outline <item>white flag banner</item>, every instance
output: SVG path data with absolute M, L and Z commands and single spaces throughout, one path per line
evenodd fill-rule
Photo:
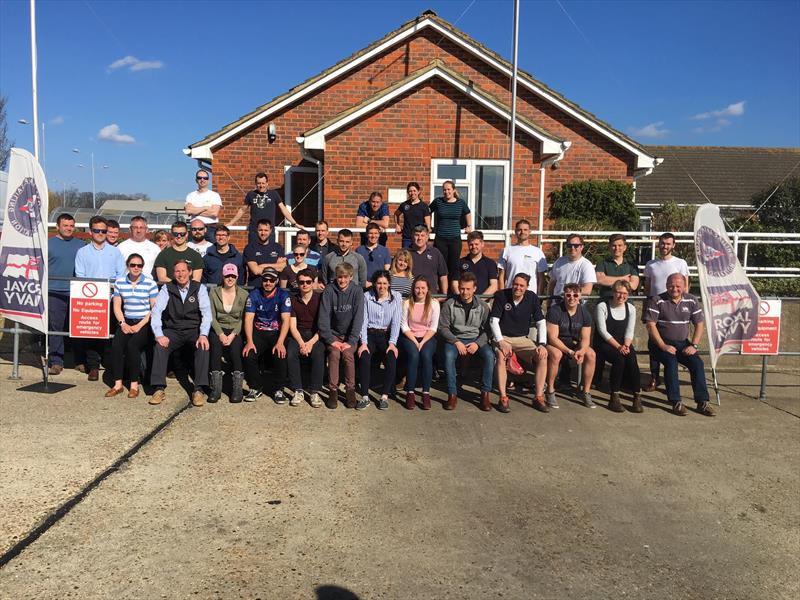
M 8 178 L 3 226 L 0 238 L 0 313 L 17 322 L 45 333 L 48 325 L 47 304 L 47 238 L 48 190 L 43 171 L 33 155 L 23 149 L 11 148 L 10 153 Z
M 757 330 L 760 299 L 739 261 L 733 246 L 727 234 L 717 204 L 707 203 L 697 209 L 694 225 L 696 256 L 708 337 L 712 368 L 716 367 L 719 357 L 727 353 L 741 351 L 742 343 L 753 338 Z

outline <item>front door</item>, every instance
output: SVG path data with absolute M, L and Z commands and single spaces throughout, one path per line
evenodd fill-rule
M 291 209 L 294 218 L 303 225 L 312 229 L 318 220 L 322 219 L 318 188 L 318 171 L 316 167 L 291 166 L 285 169 L 285 181 L 286 203 Z

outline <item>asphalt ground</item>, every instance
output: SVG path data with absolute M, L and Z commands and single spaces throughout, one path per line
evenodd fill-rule
M 4 598 L 463 598 L 796 598 L 800 596 L 800 377 L 798 371 L 770 372 L 767 402 L 758 402 L 759 376 L 754 372 L 721 374 L 722 404 L 715 418 L 670 415 L 662 393 L 646 394 L 645 413 L 615 414 L 605 408 L 607 395 L 597 393 L 598 407 L 590 410 L 562 395 L 561 408 L 544 415 L 531 409 L 527 398 L 512 399 L 510 414 L 480 412 L 467 393 L 455 410 L 407 411 L 395 402 L 387 412 L 279 406 L 264 398 L 253 404 L 187 406 L 187 396 L 171 381 L 165 404 L 149 407 L 146 397 L 103 399 L 104 387 L 69 369 L 56 379 L 77 385 L 54 396 L 17 391 L 18 386 L 37 381 L 38 371 L 23 366 L 21 382 L 9 381 L 10 364 L 0 363 L 0 595 Z

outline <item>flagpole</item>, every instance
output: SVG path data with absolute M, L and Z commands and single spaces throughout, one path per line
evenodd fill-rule
M 511 90 L 511 109 L 510 132 L 509 165 L 509 189 L 507 203 L 507 217 L 508 221 L 507 228 L 511 229 L 513 221 L 513 204 L 514 176 L 516 120 L 518 60 L 519 5 L 519 0 L 513 0 L 513 45 L 512 54 L 513 56 Z
M 716 403 L 719 407 L 721 405 L 720 398 L 719 386 L 718 385 L 716 373 L 716 370 L 713 366 L 711 370 L 712 376 L 713 384 L 716 396 Z

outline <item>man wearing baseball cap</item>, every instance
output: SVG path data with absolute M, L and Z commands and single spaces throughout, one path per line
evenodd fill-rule
M 245 374 L 250 389 L 244 400 L 248 402 L 254 401 L 264 394 L 262 388 L 263 383 L 260 366 L 261 357 L 272 356 L 274 374 L 271 379 L 275 387 L 274 400 L 276 404 L 284 404 L 286 400 L 283 391 L 286 375 L 286 349 L 284 344 L 290 329 L 291 301 L 288 291 L 278 287 L 278 270 L 268 267 L 262 271 L 260 286 L 249 293 L 244 314 L 244 330 L 246 342 L 243 352 L 245 359 Z

